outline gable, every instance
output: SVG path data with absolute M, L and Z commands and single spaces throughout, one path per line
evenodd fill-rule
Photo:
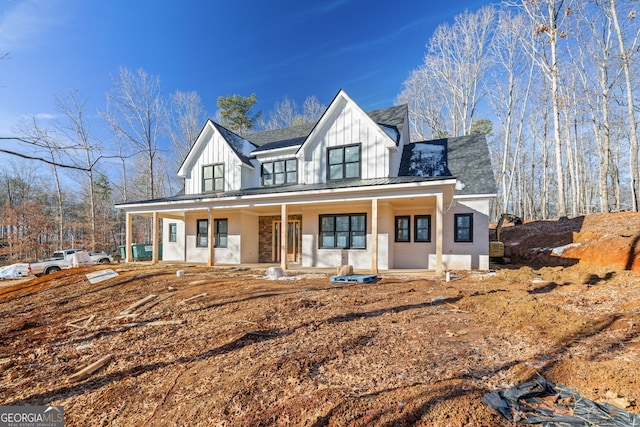
M 288 127 L 280 129 L 261 131 L 247 135 L 246 139 L 259 147 L 253 152 L 256 154 L 271 150 L 275 150 L 292 147 L 301 147 L 318 125 L 320 120 L 315 123 Z M 373 122 L 379 126 L 381 131 L 394 141 L 397 146 L 399 144 L 408 113 L 408 106 L 404 104 L 398 106 L 370 111 L 365 113 Z M 322 116 L 324 117 L 332 106 L 330 105 Z M 337 100 L 339 93 L 332 102 L 332 104 Z
M 241 137 L 208 119 L 202 130 L 182 164 L 178 172 L 178 176 L 184 177 L 188 178 L 191 174 L 191 170 L 206 150 L 208 145 L 221 140 L 234 154 L 237 159 L 247 166 L 253 167 L 250 158 L 250 153 L 257 147 L 249 141 Z
M 366 139 L 369 144 L 378 138 L 388 149 L 397 146 L 397 142 L 386 132 L 356 103 L 341 89 L 299 149 L 300 157 L 308 158 L 308 155 L 320 141 L 324 137 L 329 133 L 332 127 L 335 133 L 325 140 L 326 146 L 335 145 L 344 145 L 358 142 L 364 137 L 364 133 L 371 131 L 377 135 L 367 135 Z

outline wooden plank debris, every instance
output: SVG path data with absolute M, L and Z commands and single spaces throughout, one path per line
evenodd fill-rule
M 65 325 L 78 329 L 85 329 L 92 321 L 95 317 L 95 315 L 91 315 L 72 321 L 69 322 Z M 80 325 L 78 323 L 80 322 L 84 322 Z
M 256 325 L 259 323 L 251 321 L 242 319 L 238 319 L 234 321 L 241 323 L 246 323 Z
M 179 325 L 186 324 L 186 320 L 165 320 L 163 321 L 147 321 L 132 323 L 125 324 L 121 325 L 127 327 L 150 326 L 156 326 Z
M 141 313 L 150 309 L 162 302 L 174 296 L 172 295 L 174 294 L 169 294 L 159 298 L 151 303 L 143 307 L 137 311 L 137 313 Z
M 129 318 L 134 318 L 138 316 L 138 313 L 132 313 L 128 314 L 122 314 L 115 317 L 114 316 L 114 320 L 119 320 Z
M 178 302 L 178 305 L 185 305 L 186 303 L 191 301 L 208 295 L 207 293 L 202 293 L 192 297 L 182 300 Z
M 129 307 L 121 312 L 120 315 L 130 314 L 138 308 L 156 298 L 156 294 L 151 294 L 146 297 L 140 300 L 133 304 Z
M 95 362 L 89 365 L 77 372 L 68 377 L 68 382 L 76 382 L 86 378 L 107 364 L 112 359 L 112 355 L 106 355 L 101 358 Z

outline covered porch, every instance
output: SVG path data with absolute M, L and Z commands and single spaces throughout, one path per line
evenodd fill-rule
M 223 265 L 279 265 L 284 271 L 306 269 L 326 269 L 335 271 L 336 265 L 347 264 L 353 265 L 355 270 L 376 274 L 382 271 L 430 271 L 438 275 L 443 274 L 443 242 L 445 211 L 452 202 L 454 185 L 443 186 L 441 180 L 438 186 L 422 184 L 339 189 L 323 192 L 280 193 L 275 197 L 248 197 L 239 198 L 215 197 L 200 200 L 157 202 L 126 206 L 126 241 L 125 262 L 132 262 L 132 218 L 136 215 L 151 217 L 153 225 L 152 236 L 152 263 L 159 263 L 159 245 L 162 234 L 163 253 L 167 255 L 167 222 L 175 221 L 182 224 L 177 243 L 179 251 L 171 261 L 198 262 L 208 266 Z M 324 215 L 342 213 L 360 213 L 366 217 L 366 243 L 364 248 L 325 248 L 320 241 L 320 220 Z M 421 245 L 410 245 L 398 243 L 395 238 L 395 217 L 410 213 L 427 213 L 431 220 L 429 242 Z M 217 245 L 215 223 L 222 218 L 228 221 L 228 245 L 223 249 Z M 197 220 L 206 222 L 207 231 L 196 235 L 195 224 Z M 201 237 L 203 245 L 194 244 Z M 161 231 L 161 223 L 165 223 L 165 229 Z

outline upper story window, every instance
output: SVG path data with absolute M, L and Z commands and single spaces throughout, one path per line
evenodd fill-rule
M 328 171 L 327 180 L 335 180 L 353 178 L 360 178 L 361 174 L 361 145 L 359 144 L 344 146 L 328 148 Z
M 290 184 L 294 184 L 298 182 L 297 167 L 297 159 L 289 159 L 287 160 L 282 160 L 270 162 L 266 162 L 262 164 L 262 185 L 266 186 Z
M 216 164 L 203 166 L 202 171 L 202 192 L 219 191 L 224 191 L 224 164 L 220 163 L 221 164 Z
M 454 214 L 454 242 L 473 242 L 473 214 L 470 213 L 466 214 Z

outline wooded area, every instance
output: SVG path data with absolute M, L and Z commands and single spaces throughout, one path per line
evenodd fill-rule
M 452 24 L 442 24 L 429 40 L 423 63 L 406 81 L 397 102 L 408 103 L 414 139 L 427 139 L 466 134 L 475 130 L 488 130 L 499 195 L 495 213 L 510 212 L 529 219 L 542 219 L 591 213 L 638 209 L 638 143 L 637 130 L 639 65 L 638 56 L 640 29 L 636 17 L 638 2 L 626 0 L 535 0 L 531 1 L 508 1 L 497 7 L 487 6 L 477 11 L 460 14 Z
M 427 42 L 422 65 L 410 73 L 395 103 L 408 103 L 413 141 L 482 132 L 488 135 L 499 194 L 494 212 L 512 212 L 526 219 L 542 219 L 599 212 L 638 210 L 639 185 L 637 123 L 640 64 L 638 57 L 640 30 L 633 0 L 538 0 L 521 2 L 513 0 L 461 14 L 451 24 L 441 24 Z M 159 77 L 121 67 L 118 71 L 101 110 L 89 111 L 87 99 L 73 89 L 55 95 L 58 118 L 46 121 L 35 117 L 21 124 L 14 135 L 0 138 L 0 151 L 14 156 L 0 168 L 0 258 L 7 261 L 41 258 L 60 247 L 78 247 L 115 253 L 124 240 L 124 217 L 112 207 L 116 202 L 164 197 L 179 192 L 183 184 L 175 174 L 208 116 L 197 93 L 177 91 L 168 95 L 162 91 Z M 267 116 L 250 111 L 256 101 L 255 95 L 245 98 L 234 94 L 219 98 L 215 120 L 232 128 L 226 113 L 245 102 L 241 123 L 251 123 L 257 131 L 316 121 L 325 109 L 313 95 L 305 100 L 302 110 L 286 96 Z M 150 223 L 135 218 L 133 241 L 148 242 L 151 234 Z M 237 132 L 251 132 L 244 124 Z

